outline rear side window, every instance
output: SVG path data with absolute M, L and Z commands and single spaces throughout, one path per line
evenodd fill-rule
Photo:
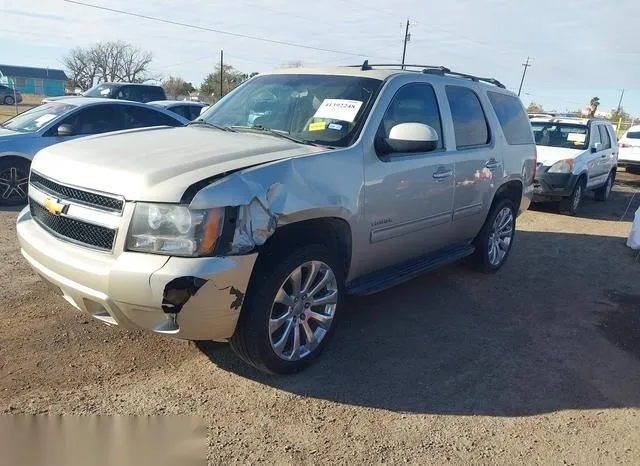
M 180 105 L 172 107 L 169 110 L 187 119 L 191 120 L 190 107 L 188 106 L 183 105 Z
M 602 146 L 603 151 L 604 150 L 612 148 L 611 147 L 611 142 L 609 134 L 606 127 L 603 125 L 599 125 L 598 127 L 599 129 Z
M 531 127 L 529 119 L 525 113 L 520 101 L 517 97 L 495 92 L 487 92 L 489 99 L 498 119 L 508 144 L 512 145 L 533 144 L 533 140 Z
M 181 126 L 182 123 L 159 111 L 149 108 L 134 106 L 124 106 L 125 120 L 126 129 L 159 126 Z
M 626 138 L 633 139 L 640 139 L 640 131 L 636 131 L 638 132 L 629 132 L 626 134 Z
M 485 115 L 478 97 L 473 91 L 465 87 L 453 86 L 446 86 L 446 92 L 452 116 L 457 148 L 485 145 L 489 143 L 489 134 L 488 125 Z

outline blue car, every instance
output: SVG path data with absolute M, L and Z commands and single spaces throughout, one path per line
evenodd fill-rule
M 187 119 L 179 115 L 161 108 L 136 102 L 98 98 L 75 97 L 49 102 L 29 110 L 10 119 L 0 126 L 0 205 L 21 205 L 26 203 L 29 172 L 31 161 L 37 152 L 48 146 L 84 136 L 128 129 L 161 126 L 181 126 L 188 123 Z

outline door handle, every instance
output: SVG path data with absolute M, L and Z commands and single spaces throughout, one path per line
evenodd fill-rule
M 485 167 L 491 170 L 498 168 L 500 166 L 500 162 L 493 158 L 491 158 L 486 162 Z
M 439 180 L 445 179 L 452 176 L 453 174 L 453 170 L 447 170 L 443 168 L 442 168 L 432 174 L 434 179 Z

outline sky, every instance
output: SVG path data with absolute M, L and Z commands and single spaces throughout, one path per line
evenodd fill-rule
M 91 8 L 59 0 L 0 0 L 0 63 L 26 66 L 63 68 L 62 58 L 70 49 L 108 40 L 122 40 L 153 53 L 152 71 L 163 76 L 179 76 L 198 85 L 219 60 L 219 50 L 224 49 L 225 62 L 244 72 L 265 72 L 293 61 L 300 61 L 309 66 L 356 64 L 367 58 L 372 62 L 401 62 L 405 23 L 409 18 L 411 39 L 407 48 L 406 63 L 443 65 L 457 71 L 495 78 L 517 93 L 526 58 L 531 57 L 521 96 L 525 106 L 533 101 L 543 105 L 546 110 L 566 111 L 584 108 L 592 97 L 599 96 L 603 111 L 617 108 L 621 90 L 625 89 L 622 106 L 628 112 L 640 118 L 640 1 L 636 0 L 518 0 L 396 0 L 392 2 L 377 0 L 235 0 L 231 1 L 199 0 L 78 0 L 91 4 L 243 35 L 332 50 L 320 51 L 178 26 Z

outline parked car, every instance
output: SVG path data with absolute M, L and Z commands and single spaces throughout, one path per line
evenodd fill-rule
M 552 201 L 559 202 L 561 210 L 572 215 L 577 214 L 583 194 L 589 190 L 595 192 L 595 198 L 600 201 L 606 201 L 609 197 L 615 180 L 618 155 L 618 147 L 615 136 L 615 131 L 610 122 L 603 120 L 575 118 L 541 118 L 531 120 L 537 148 L 538 161 L 533 202 L 545 202 Z
M 625 132 L 618 142 L 619 146 L 618 166 L 627 168 L 625 169 L 631 173 L 640 174 L 640 126 L 632 126 Z
M 164 100 L 149 102 L 149 105 L 157 106 L 173 112 L 189 120 L 193 120 L 200 116 L 203 109 L 208 106 L 207 104 L 198 102 L 190 101 Z
M 67 98 L 41 105 L 16 116 L 0 125 L 0 205 L 19 205 L 27 202 L 27 186 L 31 161 L 38 151 L 54 144 L 88 135 L 120 130 L 156 126 L 181 126 L 189 121 L 184 118 L 167 111 L 135 102 L 115 101 L 108 99 L 80 98 Z
M 0 84 L 0 104 L 9 105 L 13 105 L 16 103 L 21 103 L 23 99 L 21 92 L 10 87 L 2 84 Z
M 361 66 L 318 70 L 288 69 L 250 79 L 185 127 L 95 136 L 42 150 L 33 161 L 28 206 L 18 216 L 17 227 L 22 253 L 31 266 L 75 307 L 106 323 L 146 329 L 182 339 L 228 341 L 243 360 L 268 373 L 290 373 L 306 367 L 327 346 L 346 294 L 369 295 L 461 258 L 484 272 L 497 272 L 508 258 L 515 235 L 516 217 L 530 205 L 536 159 L 532 130 L 521 100 L 497 81 L 455 73 L 443 67 L 426 67 L 423 73 L 365 64 Z M 276 99 L 269 111 L 253 109 L 267 89 Z M 391 318 L 402 318 L 400 308 Z
M 160 86 L 156 85 L 132 83 L 101 83 L 82 93 L 80 97 L 105 98 L 134 101 L 138 102 L 147 103 L 152 101 L 165 100 L 166 96 L 164 89 Z M 42 103 L 52 102 L 57 100 L 70 98 L 71 96 L 63 97 L 48 97 L 43 99 Z

